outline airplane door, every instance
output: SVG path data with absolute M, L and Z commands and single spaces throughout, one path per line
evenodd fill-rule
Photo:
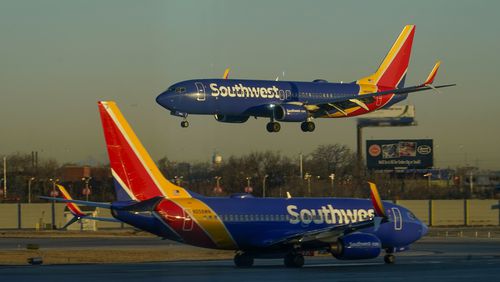
M 196 82 L 195 84 L 198 92 L 197 92 L 196 96 L 196 100 L 199 101 L 205 101 L 206 97 L 205 89 L 203 84 L 200 82 Z
M 394 217 L 394 229 L 397 230 L 402 230 L 402 218 L 400 210 L 397 208 L 392 208 L 392 212 Z
M 190 209 L 186 209 L 188 210 L 183 210 L 184 215 L 183 218 L 183 231 L 191 231 L 193 228 L 193 220 L 190 215 L 191 211 Z

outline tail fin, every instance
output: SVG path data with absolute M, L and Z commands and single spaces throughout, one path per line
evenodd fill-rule
M 81 217 L 85 217 L 86 215 L 81 210 L 75 203 L 68 202 L 66 204 L 71 213 L 76 217 L 80 218 Z M 71 196 L 64 187 L 65 186 L 59 185 L 57 185 L 58 188 L 62 195 L 64 199 L 69 200 L 73 200 Z
M 109 101 L 101 101 L 98 104 L 107 147 L 110 164 L 117 192 L 118 200 L 132 199 L 141 201 L 160 196 L 168 198 L 187 198 L 192 196 L 186 190 L 168 181 L 161 173 L 137 137 L 117 106 L 115 102 Z
M 392 89 L 396 88 L 401 88 L 404 86 L 404 82 L 410 58 L 413 41 L 415 30 L 415 25 L 406 25 L 402 31 L 375 73 L 371 75 L 358 80 L 356 84 L 365 85 L 370 85 L 379 86 Z M 371 89 L 367 91 L 373 91 Z

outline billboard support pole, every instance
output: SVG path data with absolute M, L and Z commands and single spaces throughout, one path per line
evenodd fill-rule
M 358 164 L 361 165 L 362 163 L 362 158 L 363 154 L 362 153 L 362 127 L 363 129 L 362 125 L 358 124 L 357 125 L 357 156 Z

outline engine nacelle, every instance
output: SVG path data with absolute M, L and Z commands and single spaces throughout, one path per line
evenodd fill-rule
M 246 122 L 249 118 L 249 116 L 232 116 L 222 115 L 216 114 L 215 117 L 216 120 L 220 122 L 229 123 L 242 123 Z
M 330 250 L 332 254 L 335 258 L 343 260 L 360 259 L 369 259 L 378 257 L 381 251 L 381 243 L 379 239 L 375 236 L 371 234 L 365 233 L 352 233 L 345 236 L 339 238 L 337 242 L 332 245 Z
M 284 104 L 282 105 L 276 105 L 274 109 L 274 118 L 279 121 L 288 122 L 295 122 L 306 121 L 308 117 L 308 112 L 306 108 L 304 106 L 291 104 Z

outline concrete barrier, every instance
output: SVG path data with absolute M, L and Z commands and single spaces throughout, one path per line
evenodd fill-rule
M 0 228 L 5 229 L 13 229 L 18 228 L 18 204 L 0 204 Z
M 465 225 L 465 209 L 464 200 L 431 200 L 431 226 L 460 226 Z
M 469 226 L 499 225 L 499 209 L 491 209 L 491 206 L 499 204 L 499 200 L 466 200 L 466 224 Z
M 52 224 L 52 203 L 36 203 L 34 204 L 21 204 L 21 228 L 26 229 L 33 229 L 37 227 L 44 228 Z M 64 215 L 65 204 L 61 203 L 54 204 L 55 218 L 55 224 L 57 228 L 61 227 L 65 224 Z

